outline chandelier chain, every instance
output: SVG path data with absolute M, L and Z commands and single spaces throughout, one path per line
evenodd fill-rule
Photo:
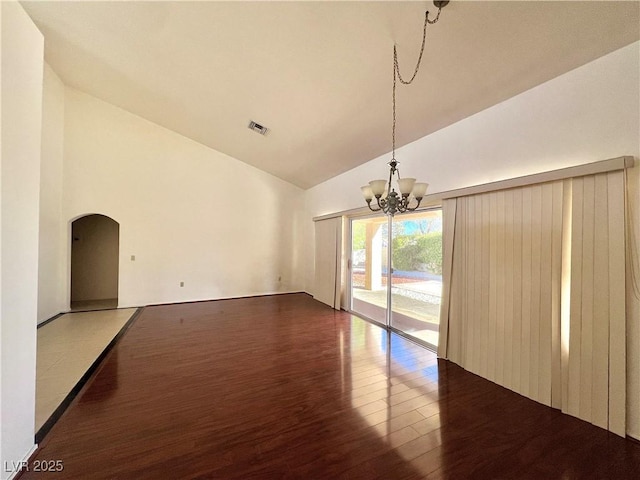
M 398 167 L 398 163 L 395 157 L 396 131 L 396 98 L 397 82 L 407 85 L 414 81 L 418 73 L 423 56 L 426 42 L 426 34 L 427 26 L 435 23 L 439 20 L 441 9 L 448 4 L 450 0 L 434 0 L 434 5 L 439 9 L 434 19 L 430 19 L 428 10 L 425 14 L 422 43 L 416 65 L 412 75 L 407 81 L 402 77 L 399 66 L 397 48 L 394 43 L 393 56 L 393 83 L 392 96 L 393 114 L 392 137 L 392 157 L 389 163 L 389 176 L 388 181 L 382 180 L 374 180 L 361 188 L 369 209 L 374 212 L 383 212 L 391 217 L 398 213 L 412 212 L 418 209 L 426 193 L 428 187 L 428 183 L 416 183 L 415 178 L 401 179 Z M 396 192 L 392 185 L 392 181 L 396 174 L 400 192 Z M 371 204 L 375 197 L 375 204 Z
M 395 162 L 395 147 L 396 115 L 396 81 L 398 80 L 403 84 L 408 85 L 412 83 L 416 77 L 419 70 L 426 43 L 426 32 L 428 24 L 435 24 L 439 19 L 441 11 L 439 7 L 436 17 L 432 20 L 429 19 L 429 12 L 426 10 L 423 31 L 423 35 L 420 53 L 412 76 L 408 81 L 404 80 L 400 72 L 397 53 L 397 47 L 394 43 L 394 56 L 393 54 L 394 71 L 392 95 L 393 113 L 392 136 L 392 161 Z

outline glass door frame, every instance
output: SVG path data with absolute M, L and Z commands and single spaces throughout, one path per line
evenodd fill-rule
M 347 271 L 347 303 L 349 312 L 386 329 L 390 329 L 390 316 L 389 312 L 391 291 L 389 287 L 390 263 L 391 259 L 390 255 L 391 249 L 387 247 L 387 272 L 386 276 L 387 280 L 386 296 L 387 298 L 385 310 L 385 318 L 384 322 L 372 318 L 364 314 L 353 309 L 353 225 L 354 221 L 378 218 L 385 218 L 388 229 L 391 225 L 391 217 L 377 213 L 368 213 L 368 214 L 348 216 L 348 229 L 347 227 L 348 235 L 347 250 L 348 254 Z
M 347 303 L 349 312 L 375 324 L 383 327 L 387 330 L 398 334 L 434 352 L 437 346 L 415 337 L 393 326 L 392 321 L 393 310 L 392 299 L 392 261 L 393 221 L 394 217 L 378 213 L 367 213 L 367 214 L 347 216 L 348 224 L 347 232 L 348 236 L 347 249 L 348 254 L 347 273 Z M 385 318 L 384 322 L 379 321 L 353 310 L 353 279 L 352 275 L 353 269 L 353 222 L 359 220 L 365 220 L 371 218 L 382 218 L 386 217 L 387 229 L 387 253 L 386 292 L 387 302 L 385 312 Z M 415 213 L 427 212 L 437 210 L 442 210 L 442 205 L 434 205 L 429 207 L 418 209 Z

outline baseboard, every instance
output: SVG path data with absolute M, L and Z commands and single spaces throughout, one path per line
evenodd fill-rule
M 61 312 L 37 324 L 37 328 L 40 328 L 45 325 L 52 322 L 53 321 L 65 314 L 65 312 Z
M 77 310 L 71 310 L 59 313 L 37 324 L 38 329 L 50 323 L 64 315 L 75 313 L 83 313 L 100 311 L 115 310 L 119 310 L 133 308 L 142 308 L 142 306 L 120 307 L 110 309 L 99 309 Z
M 256 298 L 274 296 L 282 295 L 303 294 L 308 294 L 307 292 L 301 291 L 286 291 L 284 292 L 275 292 L 260 294 L 249 295 L 229 297 L 224 297 L 208 299 L 184 300 L 185 301 L 168 302 L 147 304 L 146 306 L 151 307 L 156 306 L 177 305 L 195 303 L 211 302 L 228 300 L 232 300 L 252 298 Z
M 159 302 L 150 303 L 142 305 L 138 304 L 133 304 L 129 305 L 125 304 L 119 304 L 118 309 L 140 308 L 147 307 L 173 305 L 177 305 L 193 303 L 211 302 L 216 301 L 263 297 L 280 295 L 301 294 L 305 294 L 313 297 L 313 295 L 308 292 L 300 290 L 292 290 L 288 291 L 268 292 L 260 294 L 253 294 L 229 297 L 209 298 L 195 299 L 175 301 Z M 74 312 L 66 312 L 69 313 L 76 313 Z

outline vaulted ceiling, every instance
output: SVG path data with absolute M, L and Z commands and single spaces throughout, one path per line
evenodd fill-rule
M 432 2 L 366 2 L 242 2 L 78 2 L 20 2 L 45 36 L 45 58 L 65 83 L 306 189 L 391 150 L 392 45 L 398 44 L 401 70 L 410 77 L 419 52 L 425 8 L 437 12 Z M 398 145 L 406 144 L 640 39 L 639 1 L 546 1 L 453 1 L 443 9 L 439 23 L 429 26 L 423 65 L 415 83 L 398 91 Z M 262 137 L 246 127 L 251 119 L 271 129 Z

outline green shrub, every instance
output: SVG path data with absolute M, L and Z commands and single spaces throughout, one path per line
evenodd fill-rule
M 352 250 L 362 250 L 366 248 L 366 224 L 362 222 L 353 222 L 352 225 L 353 230 L 352 235 Z
M 397 270 L 413 271 L 424 270 L 437 275 L 442 274 L 442 232 L 432 232 L 427 234 L 400 235 L 393 238 L 393 268 Z

